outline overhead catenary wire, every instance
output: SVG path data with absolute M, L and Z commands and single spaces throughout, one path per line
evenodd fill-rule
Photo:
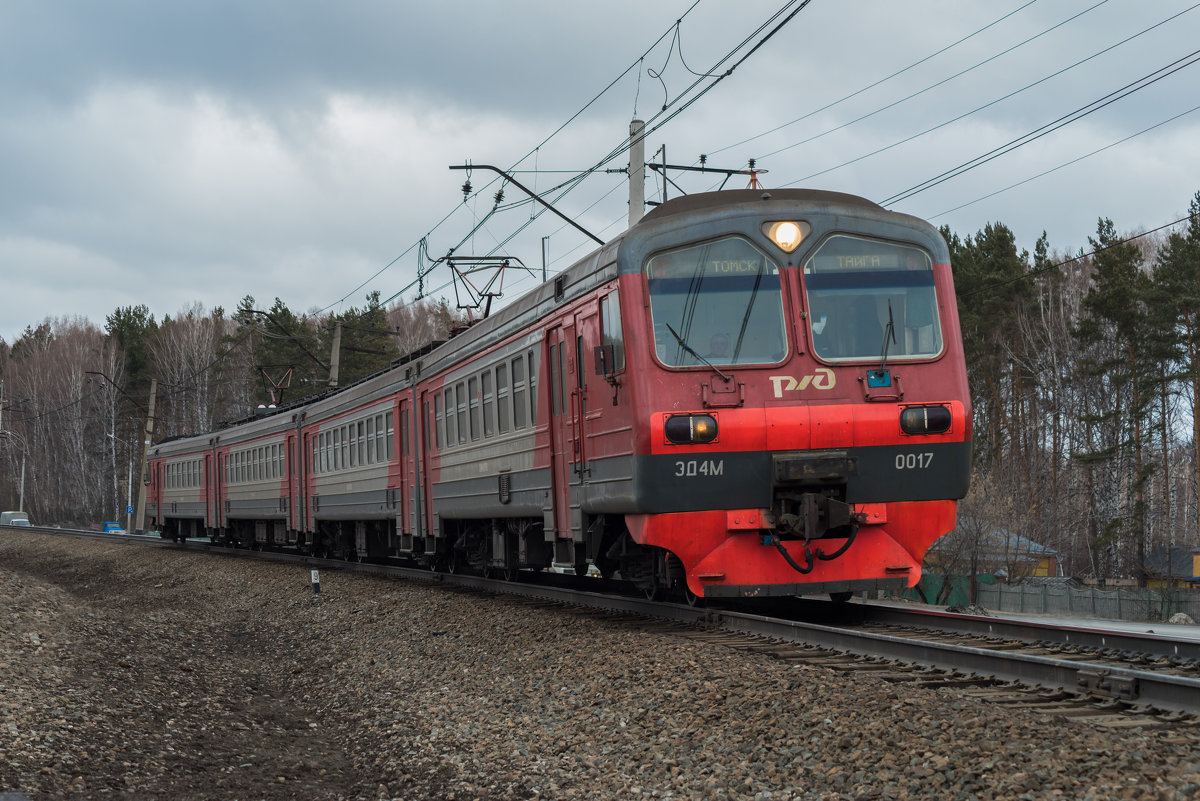
M 789 0 L 774 14 L 712 66 L 659 112 L 648 120 L 642 134 L 644 139 L 668 123 L 714 88 L 723 80 L 729 76 L 768 41 L 810 4 L 811 0 Z M 627 138 L 620 143 L 592 167 L 580 174 L 579 181 L 594 172 L 629 150 L 631 143 Z M 731 66 L 722 73 L 716 71 L 785 13 L 785 17 L 763 36 Z M 687 99 L 683 101 L 706 77 L 713 77 L 712 82 Z M 683 102 L 663 119 L 659 119 L 676 103 Z M 567 193 L 568 189 L 558 195 L 557 200 Z M 791 5 L 797 6 L 787 13 Z
M 813 0 L 788 0 L 782 6 L 710 67 L 707 71 L 688 86 L 647 121 L 643 136 L 648 136 L 668 123 L 710 91 L 723 80 L 728 77 L 799 13 L 810 4 Z M 588 177 L 627 151 L 632 144 L 625 138 L 591 166 L 547 193 L 555 192 L 551 202 L 557 203 Z M 512 233 L 498 243 L 497 248 L 501 247 L 527 228 L 545 209 L 541 209 L 538 213 L 527 219 Z M 411 290 L 416 283 L 414 280 L 384 301 L 390 302 Z M 734 58 L 738 59 L 721 73 L 720 68 Z M 697 91 L 698 87 L 710 76 L 711 81 Z M 738 58 L 738 53 L 750 46 L 749 50 Z M 530 201 L 518 201 L 515 205 Z M 496 253 L 494 248 L 488 255 Z
M 701 0 L 695 0 L 667 30 L 662 33 L 639 57 L 635 59 L 601 90 L 527 153 L 512 164 L 510 168 L 515 168 L 536 153 L 606 94 L 632 70 L 640 66 L 646 56 L 677 28 L 679 23 L 684 19 L 700 4 Z M 375 280 L 393 265 L 416 249 L 421 244 L 418 240 L 364 281 L 337 300 L 320 309 L 317 313 L 322 313 L 340 304 Z M 461 204 L 457 204 L 421 238 L 427 239 L 454 215 L 459 212 Z M 411 288 L 412 284 L 392 297 L 393 299 Z M 478 191 L 483 191 L 495 181 L 491 181 Z
M 811 142 L 838 131 L 842 130 L 900 105 L 948 83 L 1014 51 L 1019 48 L 1036 40 L 1092 11 L 1110 0 L 1102 0 L 1094 5 L 1012 46 L 928 86 L 851 120 L 760 156 L 756 156 L 756 160 L 763 160 Z
M 967 172 L 1088 116 L 1200 61 L 1200 49 L 1195 51 L 1074 110 L 1040 127 L 909 188 L 877 202 L 884 206 L 893 205 Z
M 888 151 L 951 125 L 1018 95 L 1114 50 L 1158 28 L 1199 7 L 1199 2 L 1132 35 L 1118 41 L 1086 57 L 1026 85 L 931 127 L 856 157 L 780 185 L 786 187 L 805 182 Z
M 972 205 L 1028 183 L 1115 147 L 1139 136 L 1167 125 L 1181 118 L 1200 110 L 1200 104 L 1170 117 L 1157 123 L 1102 147 L 1025 179 L 951 208 L 926 217 L 931 220 Z
M 782 130 L 837 106 L 893 79 L 964 43 L 1032 5 L 1039 0 L 1030 0 L 1022 5 L 969 34 L 910 64 L 853 92 L 788 122 L 728 145 L 708 151 L 708 155 L 715 155 L 746 144 Z

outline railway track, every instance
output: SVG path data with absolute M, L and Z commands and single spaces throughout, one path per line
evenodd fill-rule
M 1088 629 L 862 604 L 834 606 L 819 602 L 798 602 L 791 618 L 646 600 L 639 596 L 612 594 L 621 583 L 587 579 L 585 589 L 571 576 L 523 573 L 524 581 L 513 582 L 473 575 L 437 573 L 420 568 L 318 559 L 295 554 L 226 549 L 195 541 L 177 545 L 153 538 L 44 529 L 51 533 L 89 536 L 141 545 L 193 549 L 236 558 L 265 558 L 314 568 L 361 572 L 432 583 L 495 595 L 516 603 L 549 604 L 569 608 L 577 614 L 776 658 L 787 664 L 860 672 L 876 679 L 952 690 L 987 702 L 1030 709 L 1104 726 L 1194 729 L 1200 714 L 1200 642 L 1160 635 Z M 814 607 L 834 624 L 811 622 Z

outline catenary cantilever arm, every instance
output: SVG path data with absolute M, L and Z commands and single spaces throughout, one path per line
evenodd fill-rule
M 509 174 L 503 170 L 491 165 L 471 164 L 473 165 L 450 165 L 450 170 L 466 170 L 481 169 L 494 171 L 552 212 L 599 244 L 604 246 L 605 242 L 559 211 L 546 201 L 516 180 Z

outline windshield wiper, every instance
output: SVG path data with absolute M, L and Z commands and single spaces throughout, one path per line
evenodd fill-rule
M 890 297 L 888 303 L 889 319 L 884 332 L 880 367 L 876 370 L 868 371 L 868 385 L 874 387 L 886 387 L 891 385 L 890 374 L 886 368 L 889 344 L 896 344 L 895 329 Z
M 726 374 L 698 353 L 673 329 L 669 323 L 665 323 L 667 328 L 679 344 L 684 351 L 690 354 L 715 372 L 727 383 L 731 380 L 730 376 Z

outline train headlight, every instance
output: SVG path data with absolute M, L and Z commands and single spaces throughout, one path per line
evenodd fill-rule
M 763 224 L 763 231 L 771 241 L 787 254 L 794 251 L 808 234 L 811 229 L 808 223 L 800 221 L 777 221 Z
M 950 411 L 947 407 L 940 405 L 912 406 L 904 408 L 900 415 L 900 427 L 903 432 L 909 434 L 936 434 L 943 433 L 949 430 L 952 422 L 952 416 Z
M 683 415 L 673 415 L 667 418 L 664 424 L 664 432 L 667 440 L 675 444 L 682 444 L 709 443 L 716 439 L 718 429 L 716 418 L 709 414 Z

